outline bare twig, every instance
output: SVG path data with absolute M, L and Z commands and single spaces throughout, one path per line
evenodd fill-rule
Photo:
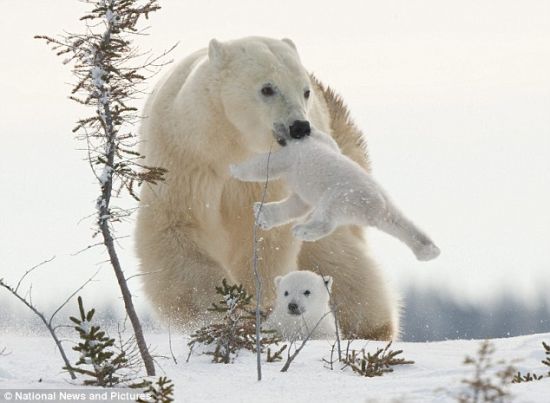
M 79 250 L 71 254 L 71 256 L 76 256 L 93 248 L 104 245 L 103 241 L 88 245 L 86 247 Z M 129 236 L 123 236 L 119 237 L 117 237 L 114 239 L 118 241 L 120 239 L 129 238 Z
M 14 290 L 16 292 L 18 292 L 20 286 L 23 281 L 31 272 L 45 264 L 49 263 L 55 259 L 55 256 L 50 257 L 52 258 L 47 259 L 36 265 L 27 270 L 19 280 Z
M 165 269 L 160 269 L 158 270 L 152 271 L 139 273 L 126 277 L 126 281 L 128 281 L 134 278 L 139 277 L 145 276 L 149 275 L 154 274 L 165 271 Z
M 78 288 L 72 293 L 70 295 L 53 313 L 50 317 L 50 318 L 48 322 L 50 327 L 55 316 L 72 298 L 88 284 L 93 281 L 94 278 L 96 277 L 100 270 L 98 269 L 95 273 Z
M 340 336 L 339 325 L 337 309 L 337 304 L 335 299 L 327 283 L 324 281 L 322 281 L 329 296 L 330 306 L 333 316 L 335 324 L 335 329 L 336 345 L 338 353 L 338 361 L 341 363 L 342 359 L 341 341 Z M 322 277 L 325 278 L 324 273 L 317 266 L 317 270 Z M 332 359 L 332 352 L 331 354 L 331 361 Z
M 313 333 L 325 317 L 330 314 L 330 311 L 324 314 L 318 321 L 312 329 L 303 340 L 300 346 L 294 350 L 293 354 L 290 354 L 291 347 L 294 342 L 294 340 L 288 349 L 288 353 L 287 360 L 281 370 L 281 372 L 286 372 L 289 368 L 291 364 L 300 352 L 305 346 L 311 337 Z
M 333 342 L 331 346 L 330 358 L 331 359 L 327 360 L 323 358 L 322 361 L 326 364 L 330 365 L 330 370 L 333 370 L 334 368 L 334 363 L 335 361 L 333 357 L 334 357 L 334 353 L 336 346 L 336 342 Z
M 256 214 L 253 230 L 253 255 L 252 259 L 255 282 L 256 294 L 255 318 L 256 322 L 256 353 L 257 375 L 257 380 L 261 381 L 262 377 L 261 364 L 261 339 L 260 341 L 261 333 L 261 323 L 260 306 L 262 286 L 258 268 L 257 245 L 257 238 L 258 218 L 265 201 L 269 179 L 269 165 L 271 154 L 271 146 L 269 152 L 267 159 L 266 170 L 266 178 L 263 189 L 260 205 Z
M 172 346 L 171 331 L 171 322 L 169 317 L 168 326 L 168 332 L 169 348 L 171 356 L 175 364 L 177 365 L 177 361 L 173 352 Z
M 72 368 L 64 350 L 62 344 L 55 331 L 57 327 L 52 325 L 52 322 L 55 316 L 67 303 L 73 296 L 90 282 L 91 282 L 97 273 L 97 272 L 81 286 L 55 310 L 49 319 L 32 304 L 32 299 L 22 296 L 17 292 L 24 278 L 33 270 L 46 262 L 46 261 L 26 271 L 17 284 L 18 285 L 14 288 L 5 283 L 3 279 L 0 279 L 0 287 L 3 287 L 19 300 L 41 319 L 48 330 L 54 341 L 58 349 L 72 380 L 76 379 L 76 376 Z

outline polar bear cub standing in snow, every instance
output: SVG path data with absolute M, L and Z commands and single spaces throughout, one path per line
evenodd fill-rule
M 254 210 L 261 228 L 267 229 L 286 224 L 311 212 L 306 222 L 293 227 L 293 232 L 296 237 L 305 241 L 315 241 L 328 235 L 341 225 L 367 225 L 374 226 L 400 240 L 409 246 L 419 260 L 425 261 L 433 259 L 439 255 L 440 251 L 430 238 L 405 217 L 391 201 L 380 186 L 365 170 L 352 160 L 342 154 L 336 142 L 328 135 L 311 127 L 311 135 L 298 139 L 286 137 L 278 141 L 283 147 L 275 152 L 258 155 L 242 163 L 230 166 L 231 174 L 239 180 L 257 182 L 266 180 L 266 171 L 270 179 L 284 178 L 293 192 L 287 199 L 278 202 L 266 203 L 260 208 L 261 203 L 255 203 Z
M 293 271 L 284 276 L 275 276 L 276 294 L 276 304 L 272 313 L 267 320 L 265 327 L 279 332 L 285 340 L 305 339 L 309 335 L 311 339 L 330 339 L 335 338 L 335 320 L 330 307 L 330 295 L 333 279 L 329 276 L 322 276 L 310 271 Z

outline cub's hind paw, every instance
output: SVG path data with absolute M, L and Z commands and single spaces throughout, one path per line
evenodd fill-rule
M 304 241 L 316 241 L 322 238 L 330 233 L 330 231 L 325 223 L 311 223 L 309 224 L 299 224 L 293 227 L 293 233 L 295 237 Z

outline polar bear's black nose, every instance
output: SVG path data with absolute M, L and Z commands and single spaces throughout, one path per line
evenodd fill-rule
M 288 305 L 288 309 L 291 314 L 296 315 L 300 314 L 300 313 L 299 309 L 298 304 L 294 303 L 289 303 Z
M 293 122 L 293 124 L 289 127 L 290 131 L 290 136 L 295 139 L 300 139 L 308 135 L 310 135 L 311 131 L 310 124 L 308 121 L 303 121 L 297 120 Z

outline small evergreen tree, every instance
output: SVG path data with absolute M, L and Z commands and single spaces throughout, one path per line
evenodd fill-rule
M 214 350 L 206 353 L 213 356 L 213 363 L 230 363 L 234 355 L 242 348 L 256 353 L 256 325 L 255 316 L 251 307 L 252 296 L 246 291 L 242 285 L 229 285 L 224 278 L 221 286 L 216 286 L 216 293 L 222 297 L 218 303 L 213 303 L 209 311 L 220 313 L 224 319 L 219 323 L 214 323 L 203 327 L 191 335 L 191 340 L 188 344 L 191 353 L 196 344 L 214 345 Z M 265 337 L 261 337 L 260 344 L 263 353 L 263 345 L 276 344 L 281 340 L 271 331 L 261 330 Z
M 474 371 L 470 378 L 461 380 L 466 387 L 456 398 L 459 403 L 497 402 L 501 403 L 511 401 L 511 397 L 508 386 L 514 376 L 515 368 L 511 365 L 501 360 L 494 363 L 493 356 L 495 352 L 495 347 L 488 339 L 480 343 L 476 357 L 465 356 L 464 364 L 468 366 Z M 497 370 L 498 367 L 502 368 Z
M 149 387 L 143 391 L 144 393 L 149 395 L 149 398 L 145 400 L 138 398 L 137 403 L 170 403 L 174 401 L 173 397 L 174 387 L 173 383 L 170 378 L 165 377 L 161 377 L 154 383 L 149 383 Z
M 147 375 L 155 376 L 155 368 L 153 359 L 149 351 L 116 248 L 113 224 L 122 220 L 131 214 L 132 210 L 115 206 L 113 200 L 124 190 L 137 199 L 134 186 L 146 183 L 153 185 L 163 180 L 167 169 L 143 165 L 143 157 L 136 149 L 137 133 L 135 126 L 140 117 L 132 102 L 143 93 L 145 81 L 163 65 L 160 57 L 153 57 L 147 52 L 142 52 L 134 45 L 133 40 L 144 33 L 140 25 L 152 13 L 160 9 L 158 0 L 81 0 L 91 7 L 80 19 L 84 25 L 82 33 L 67 33 L 57 38 L 41 35 L 34 37 L 46 41 L 58 55 L 65 58 L 64 63 L 71 64 L 75 81 L 69 98 L 90 108 L 90 113 L 77 121 L 73 132 L 84 142 L 89 164 L 97 180 L 99 195 L 96 201 L 97 221 L 97 234 L 101 235 L 116 277 Z
M 540 380 L 546 377 L 550 377 L 550 369 L 546 375 L 539 375 L 535 373 L 528 372 L 524 375 L 518 371 L 514 376 L 511 383 L 518 383 L 535 381 Z M 550 368 L 550 345 L 543 341 L 542 344 L 545 351 L 546 359 L 542 360 L 542 363 Z
M 546 358 L 543 360 L 542 361 L 543 364 L 547 366 L 549 370 L 547 374 L 547 376 L 549 376 L 550 378 L 550 344 L 547 344 L 543 341 L 542 343 L 545 350 L 545 352 Z
M 387 373 L 393 372 L 393 367 L 399 365 L 407 365 L 414 364 L 414 361 L 399 357 L 403 352 L 403 350 L 394 351 L 390 349 L 392 342 L 390 342 L 383 348 L 378 348 L 375 353 L 372 354 L 366 351 L 364 348 L 359 351 L 355 350 L 348 351 L 343 361 L 345 365 L 344 367 L 349 366 L 352 370 L 360 375 L 367 377 L 371 377 L 382 376 Z
M 84 380 L 84 385 L 89 385 L 107 387 L 112 387 L 118 384 L 123 380 L 119 374 L 120 370 L 128 368 L 128 361 L 125 350 L 117 353 L 114 351 L 115 339 L 108 337 L 104 331 L 99 326 L 92 323 L 93 318 L 95 313 L 95 309 L 85 312 L 82 299 L 79 295 L 78 300 L 80 318 L 70 317 L 70 320 L 76 324 L 75 329 L 78 333 L 81 341 L 72 349 L 80 353 L 80 357 L 76 364 L 70 368 L 75 372 L 80 374 L 89 376 L 91 379 Z M 70 369 L 66 367 L 63 369 Z

